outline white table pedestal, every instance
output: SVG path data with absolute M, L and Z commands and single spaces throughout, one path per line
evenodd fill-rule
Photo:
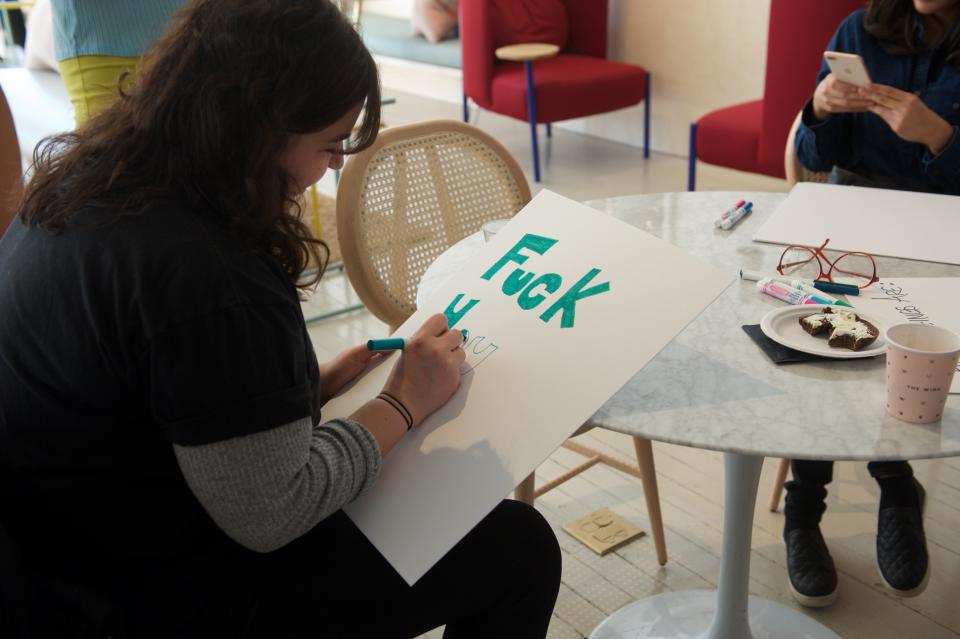
M 590 635 L 590 639 L 640 639 L 645 637 L 680 639 L 839 639 L 838 635 L 804 614 L 777 603 L 748 594 L 753 515 L 763 457 L 724 452 L 725 468 L 725 509 L 719 585 L 717 591 L 691 591 L 663 593 L 630 604 L 616 612 L 598 626 Z

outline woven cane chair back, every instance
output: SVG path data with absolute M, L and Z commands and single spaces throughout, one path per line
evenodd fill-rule
M 827 183 L 831 172 L 820 172 L 811 170 L 802 165 L 796 156 L 795 149 L 795 142 L 796 134 L 800 124 L 802 116 L 802 110 L 795 118 L 789 131 L 784 153 L 785 159 L 785 169 L 786 177 L 791 188 L 799 182 L 810 182 Z
M 486 221 L 514 216 L 532 197 L 523 173 L 508 151 L 488 134 L 458 121 L 434 121 L 384 129 L 373 146 L 350 159 L 343 171 L 337 195 L 337 225 L 341 250 L 348 277 L 364 304 L 378 318 L 395 329 L 416 310 L 416 289 L 426 269 L 441 253 L 465 237 L 478 231 Z

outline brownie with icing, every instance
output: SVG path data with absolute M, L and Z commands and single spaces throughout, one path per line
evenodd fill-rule
M 800 317 L 799 322 L 802 328 L 811 335 L 826 335 L 830 346 L 858 351 L 873 343 L 879 335 L 879 329 L 850 310 L 838 310 L 826 308 L 820 312 Z

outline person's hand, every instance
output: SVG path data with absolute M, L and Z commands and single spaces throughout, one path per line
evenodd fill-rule
M 840 80 L 830 72 L 818 85 L 814 93 L 812 106 L 815 118 L 819 121 L 826 120 L 831 114 L 840 113 L 846 113 L 865 112 L 873 105 L 873 101 L 859 93 L 857 86 Z
M 951 139 L 954 133 L 953 127 L 923 103 L 917 95 L 887 85 L 872 84 L 858 89 L 861 97 L 870 101 L 871 105 L 868 110 L 883 119 L 897 136 L 906 141 L 924 144 L 935 155 L 939 154 Z
M 467 356 L 461 347 L 462 337 L 460 330 L 449 330 L 447 319 L 443 314 L 436 314 L 428 319 L 414 335 L 406 341 L 402 356 L 390 375 L 384 389 L 402 402 L 412 414 L 414 426 L 420 424 L 426 417 L 445 404 L 460 385 L 460 366 Z
M 365 370 L 372 359 L 381 355 L 371 352 L 363 344 L 345 350 L 333 359 L 319 365 L 321 400 L 321 405 L 326 403 Z

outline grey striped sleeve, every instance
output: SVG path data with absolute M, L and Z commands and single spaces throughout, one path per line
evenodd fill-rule
M 181 470 L 191 490 L 219 527 L 241 545 L 258 552 L 269 552 L 283 546 L 308 531 L 320 521 L 370 488 L 378 475 L 381 459 L 379 446 L 372 434 L 357 422 L 345 419 L 334 420 L 314 427 L 309 417 L 273 429 L 214 443 L 196 446 L 173 446 Z

